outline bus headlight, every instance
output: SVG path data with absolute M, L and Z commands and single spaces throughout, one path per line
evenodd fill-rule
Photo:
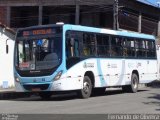
M 59 80 L 63 72 L 62 70 L 60 71 L 59 71 L 56 75 L 53 80 Z
M 20 79 L 17 77 L 15 77 L 15 81 L 18 82 L 20 82 Z

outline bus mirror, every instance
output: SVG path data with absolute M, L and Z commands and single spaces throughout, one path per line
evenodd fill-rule
M 74 46 L 74 38 L 71 38 L 70 41 L 70 45 L 73 46 Z
M 6 42 L 6 54 L 8 54 L 9 50 L 9 45 L 8 47 L 7 41 L 10 39 L 7 39 Z
M 9 51 L 9 46 L 7 44 L 6 46 L 6 51 L 7 55 Z

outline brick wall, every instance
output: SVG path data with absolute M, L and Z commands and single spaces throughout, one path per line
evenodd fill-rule
M 6 17 L 7 13 L 7 7 L 3 6 L 0 6 L 0 22 L 3 24 L 7 24 L 7 19 L 6 21 L 7 15 Z

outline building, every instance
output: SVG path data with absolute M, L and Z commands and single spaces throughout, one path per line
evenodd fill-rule
M 117 25 L 121 29 L 125 29 L 160 36 L 160 9 L 149 5 L 144 4 L 135 0 L 79 0 L 26 0 L 0 0 L 0 21 L 5 24 L 12 28 L 18 28 L 36 25 L 47 24 L 55 24 L 56 22 L 60 22 L 90 26 L 100 27 L 114 29 Z
M 15 32 L 11 29 L 7 27 L 1 23 L 0 24 L 0 89 L 5 88 L 10 88 L 14 87 L 13 69 L 13 54 L 15 34 Z

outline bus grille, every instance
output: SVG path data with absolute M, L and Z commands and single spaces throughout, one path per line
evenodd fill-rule
M 23 87 L 27 90 L 32 91 L 33 89 L 37 89 L 44 90 L 48 89 L 49 85 L 50 84 L 43 84 L 41 85 L 23 85 Z

